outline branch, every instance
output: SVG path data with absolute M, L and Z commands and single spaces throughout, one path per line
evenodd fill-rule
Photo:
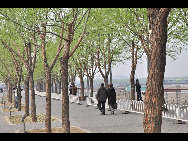
M 89 18 L 90 11 L 90 7 L 89 9 L 85 23 L 84 29 L 78 41 L 72 51 L 70 52 L 69 57 L 70 58 L 74 53 L 78 47 L 83 38 L 84 35 L 86 30 L 86 24 Z
M 97 62 L 96 63 L 98 67 L 99 71 L 101 74 L 104 79 L 105 77 L 105 76 L 103 72 L 102 71 L 100 63 L 99 54 L 99 49 L 97 52 Z
M 90 7 L 82 16 L 76 27 L 74 28 L 73 33 L 77 28 L 78 26 L 81 22 L 83 18 L 88 11 L 89 9 L 90 11 Z M 74 19 L 73 22 L 74 22 L 77 17 L 76 15 Z M 77 10 L 77 13 L 76 14 L 79 12 Z
M 62 44 L 63 31 L 64 31 L 64 23 L 62 23 L 61 33 L 60 33 L 60 36 L 61 37 L 57 48 L 57 53 L 53 61 L 52 61 L 52 64 L 51 63 L 50 70 L 52 70 L 57 60 L 62 49 L 64 48 L 64 43 L 63 46 L 60 45 Z M 61 46 L 61 47 L 60 46 Z
M 145 52 L 150 58 L 151 56 L 150 50 L 145 41 L 142 35 L 139 35 L 139 39 L 140 39 Z
M 42 41 L 42 47 L 41 45 L 42 49 L 43 61 L 43 62 L 45 69 L 45 70 L 49 69 L 46 56 L 45 43 L 46 29 L 46 23 L 43 23 L 43 35 L 42 33 L 40 37 Z
M 159 11 L 160 20 L 161 19 L 167 18 L 168 15 L 171 10 L 171 8 L 161 8 Z
M 28 67 L 28 64 L 27 63 L 22 56 L 20 51 L 17 45 L 16 44 L 14 40 L 13 43 L 17 50 L 18 51 L 18 55 L 16 56 L 20 56 L 19 57 L 25 66 Z
M 34 72 L 35 65 L 36 61 L 36 55 L 37 51 L 36 50 L 36 45 L 35 45 L 34 46 L 34 54 L 32 62 L 32 72 Z M 35 34 L 33 37 L 34 43 L 36 44 Z

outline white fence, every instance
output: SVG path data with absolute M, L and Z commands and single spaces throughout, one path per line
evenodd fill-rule
M 167 118 L 179 120 L 186 121 L 188 121 L 188 105 L 184 105 L 170 104 L 164 104 L 164 110 L 162 112 L 162 117 Z M 141 101 L 136 101 L 132 100 L 132 101 L 130 100 L 120 99 L 118 100 L 117 101 L 117 107 L 119 110 L 126 111 L 141 113 L 144 113 L 144 103 Z
M 75 103 L 80 104 L 79 97 L 78 96 L 70 95 L 69 96 L 69 100 L 71 103 Z M 62 94 L 52 93 L 51 94 L 51 98 L 54 99 L 58 100 L 62 100 Z M 35 91 L 35 94 L 42 97 L 46 97 L 46 92 L 41 92 Z

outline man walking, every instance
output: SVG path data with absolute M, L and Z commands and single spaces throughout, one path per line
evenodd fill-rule
M 100 111 L 101 111 L 101 115 L 105 115 L 105 105 L 107 97 L 107 90 L 104 86 L 104 83 L 101 83 L 101 87 L 99 88 L 97 93 L 96 98 L 98 100 L 98 104 L 97 105 Z

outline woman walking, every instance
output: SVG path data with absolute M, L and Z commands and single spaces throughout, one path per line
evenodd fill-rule
M 108 101 L 109 107 L 111 111 L 111 114 L 114 114 L 114 109 L 116 109 L 116 93 L 114 87 L 113 89 L 113 84 L 109 84 L 108 87 L 108 93 L 107 98 L 108 96 Z

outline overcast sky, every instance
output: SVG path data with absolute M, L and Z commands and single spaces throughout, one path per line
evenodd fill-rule
M 188 78 L 188 51 L 182 51 L 181 55 L 177 55 L 176 57 L 178 58 L 175 60 L 167 56 L 167 61 L 166 66 L 165 77 L 183 77 L 187 76 Z M 117 66 L 112 69 L 113 72 L 113 76 L 129 76 L 131 71 L 131 61 L 127 61 L 125 64 L 121 64 Z M 138 60 L 137 67 L 136 71 L 135 78 L 147 77 L 147 62 L 146 58 L 143 57 L 142 60 Z

